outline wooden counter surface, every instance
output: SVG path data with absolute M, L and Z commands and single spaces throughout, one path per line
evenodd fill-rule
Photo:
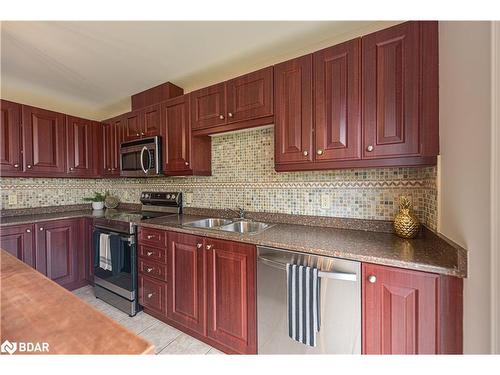
M 43 275 L 4 251 L 0 249 L 0 290 L 1 298 L 0 313 L 1 317 L 0 342 L 7 340 L 14 342 L 47 342 L 49 346 L 48 354 L 154 354 L 154 346 L 107 317 Z M 47 354 L 38 352 L 32 354 Z

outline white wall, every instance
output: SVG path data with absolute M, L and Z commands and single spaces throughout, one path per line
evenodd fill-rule
M 463 246 L 469 251 L 469 275 L 464 284 L 464 353 L 491 353 L 491 273 L 490 269 L 491 255 L 490 248 L 491 220 L 490 216 L 491 130 L 491 22 L 440 22 L 439 34 L 440 54 L 440 146 L 441 150 L 439 192 L 439 209 L 438 230 L 449 238 Z

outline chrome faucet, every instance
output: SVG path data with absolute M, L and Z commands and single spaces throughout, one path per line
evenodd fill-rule
M 244 209 L 240 207 L 239 207 L 235 209 L 225 208 L 225 211 L 231 212 L 236 214 L 238 215 L 238 219 L 242 220 L 245 219 L 245 215 L 246 213 Z

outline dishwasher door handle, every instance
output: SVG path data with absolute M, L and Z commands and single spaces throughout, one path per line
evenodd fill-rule
M 357 281 L 357 273 L 348 273 L 338 272 L 328 271 L 330 272 L 322 271 L 318 271 L 318 277 L 338 280 L 351 281 Z M 276 261 L 259 255 L 257 260 L 274 268 L 282 270 L 286 270 L 286 264 L 281 262 Z

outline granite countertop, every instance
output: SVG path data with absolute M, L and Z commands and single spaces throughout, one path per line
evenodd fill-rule
M 0 249 L 1 265 L 1 296 L 2 306 L 1 333 L 1 341 L 7 340 L 15 342 L 40 342 L 48 343 L 48 354 L 154 354 L 154 346 L 79 299 L 71 293 L 21 261 L 4 251 Z
M 175 231 L 221 239 L 230 240 L 292 250 L 307 253 L 336 257 L 364 262 L 379 264 L 460 277 L 467 277 L 467 255 L 464 249 L 425 228 L 419 238 L 408 240 L 402 239 L 391 233 L 385 233 L 326 227 L 286 224 L 276 224 L 265 230 L 255 234 L 241 234 L 212 229 L 202 229 L 183 226 L 185 223 L 204 218 L 203 216 L 181 215 L 177 216 L 159 217 L 140 222 L 139 226 Z
M 325 226 L 301 225 L 286 223 L 275 223 L 272 227 L 255 234 L 241 234 L 211 229 L 194 228 L 183 226 L 185 223 L 209 217 L 185 214 L 160 217 L 139 222 L 139 226 L 169 230 L 215 238 L 224 239 L 327 256 L 337 257 L 365 262 L 462 277 L 467 277 L 467 254 L 466 250 L 445 238 L 425 228 L 418 238 L 410 240 L 402 239 L 391 233 L 364 230 L 346 229 Z M 1 217 L 1 226 L 35 223 L 44 221 L 83 217 L 103 217 L 103 215 L 94 213 L 89 209 L 80 209 L 72 211 L 53 212 Z M 109 210 L 104 216 L 113 216 L 113 211 Z

